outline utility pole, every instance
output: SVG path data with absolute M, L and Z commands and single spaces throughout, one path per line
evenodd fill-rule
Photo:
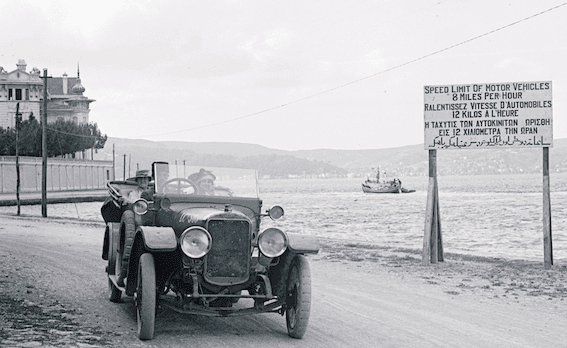
M 21 211 L 20 202 L 20 187 L 21 183 L 20 179 L 19 156 L 19 137 L 20 119 L 21 113 L 19 113 L 19 101 L 16 106 L 15 122 L 16 138 L 16 173 L 17 177 L 16 184 L 16 190 L 17 212 L 18 217 Z
M 47 73 L 47 69 L 44 68 L 43 73 L 43 110 L 41 122 L 42 126 L 42 216 L 47 218 L 47 132 L 46 128 L 47 120 L 47 80 L 48 78 Z

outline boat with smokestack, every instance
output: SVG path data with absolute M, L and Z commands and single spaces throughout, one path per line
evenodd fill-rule
M 362 191 L 365 193 L 408 193 L 415 192 L 415 190 L 409 190 L 402 187 L 402 182 L 397 178 L 390 180 L 380 180 L 380 171 L 378 166 L 376 169 L 372 168 L 374 177 L 376 179 L 372 179 L 368 174 L 365 180 L 362 184 Z

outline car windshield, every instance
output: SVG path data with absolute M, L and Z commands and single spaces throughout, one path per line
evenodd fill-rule
M 191 195 L 216 196 L 251 197 L 258 198 L 258 187 L 256 170 L 250 169 L 228 168 L 221 167 L 178 165 L 161 162 L 157 162 L 153 164 L 154 180 L 155 189 L 156 193 Z

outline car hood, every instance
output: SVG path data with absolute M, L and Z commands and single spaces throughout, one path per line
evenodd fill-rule
M 250 221 L 250 219 L 243 213 L 239 211 L 226 209 L 222 210 L 217 208 L 209 207 L 192 207 L 190 208 L 182 209 L 175 215 L 174 222 L 174 229 L 184 229 L 191 226 L 199 226 L 206 227 L 206 222 L 212 219 L 235 220 L 243 220 Z

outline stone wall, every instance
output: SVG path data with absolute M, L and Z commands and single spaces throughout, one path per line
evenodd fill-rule
M 47 191 L 93 190 L 100 189 L 105 189 L 108 181 L 113 180 L 113 165 L 112 161 L 100 161 L 69 159 L 47 158 Z M 42 158 L 30 157 L 22 157 L 19 158 L 20 176 L 20 192 L 41 192 L 42 186 Z M 16 156 L 2 156 L 0 159 L 0 193 L 11 193 L 16 192 Z

